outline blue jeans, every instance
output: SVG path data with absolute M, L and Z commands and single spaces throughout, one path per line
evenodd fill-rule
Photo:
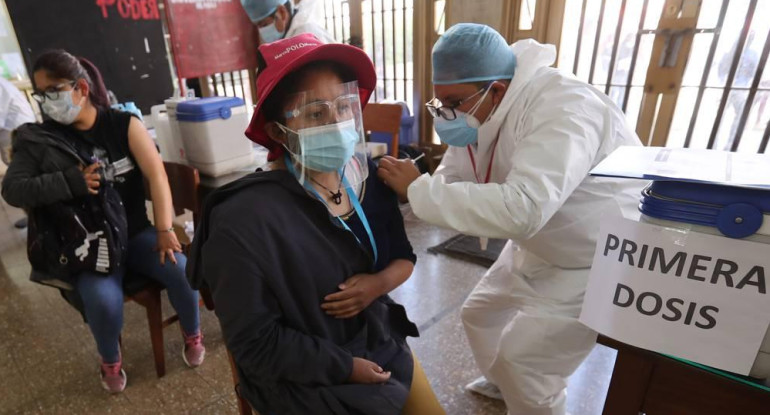
M 78 276 L 76 282 L 76 289 L 82 298 L 88 323 L 96 342 L 99 353 L 105 363 L 113 363 L 119 361 L 119 346 L 118 341 L 123 322 L 123 291 L 122 284 L 126 269 L 157 280 L 167 288 L 169 300 L 179 316 L 181 326 L 186 334 L 194 334 L 198 332 L 200 323 L 199 319 L 198 292 L 191 288 L 185 274 L 186 257 L 182 254 L 175 254 L 177 264 L 175 265 L 167 259 L 165 265 L 160 265 L 159 254 L 154 249 L 157 242 L 157 235 L 154 228 L 148 228 L 129 240 L 125 265 L 114 273 L 109 275 L 90 273 L 85 273 Z

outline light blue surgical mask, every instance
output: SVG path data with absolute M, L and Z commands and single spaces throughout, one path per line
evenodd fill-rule
M 434 126 L 441 141 L 447 145 L 459 147 L 465 147 L 478 141 L 478 128 L 480 124 L 478 120 L 472 115 L 466 114 L 459 111 L 455 111 L 457 117 L 453 120 L 447 120 L 443 118 L 438 118 L 434 119 Z
M 340 171 L 354 155 L 356 144 L 361 140 L 354 120 L 350 119 L 339 123 L 301 129 L 295 133 L 299 136 L 300 154 L 293 154 L 294 159 L 308 168 L 316 171 L 325 172 Z M 279 124 L 284 131 L 294 132 L 293 131 Z
M 44 102 L 41 105 L 43 112 L 49 117 L 60 124 L 69 125 L 73 123 L 81 111 L 81 106 L 73 103 L 72 96 L 73 90 L 69 91 L 61 91 L 57 99 L 46 98 Z
M 488 94 L 489 86 L 482 96 L 467 114 L 461 111 L 455 110 L 456 118 L 452 120 L 447 120 L 441 117 L 434 119 L 434 127 L 441 141 L 449 146 L 464 147 L 478 142 L 478 129 L 481 124 L 474 115 Z M 490 117 L 493 112 L 495 108 L 490 113 Z
M 275 23 L 264 27 L 259 27 L 258 30 L 263 43 L 270 43 L 274 42 L 283 38 L 285 33 L 277 30 Z

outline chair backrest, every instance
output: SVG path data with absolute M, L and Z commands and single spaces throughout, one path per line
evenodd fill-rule
M 191 166 L 170 162 L 164 162 L 164 166 L 168 179 L 172 197 L 172 202 L 176 216 L 184 214 L 185 210 L 189 210 L 193 213 L 194 223 L 197 223 L 197 219 L 201 208 L 199 198 L 199 189 L 200 179 L 198 170 Z M 148 184 L 145 179 L 146 196 L 147 200 L 151 200 L 151 196 Z
M 363 122 L 365 131 L 382 132 L 388 133 L 392 135 L 391 155 L 398 156 L 398 138 L 401 126 L 402 107 L 397 104 L 384 104 L 368 103 L 363 112 Z
M 370 103 L 365 108 L 363 112 L 363 117 L 364 129 L 368 131 L 383 132 L 394 134 L 399 134 L 401 125 L 402 107 L 397 104 L 384 104 Z

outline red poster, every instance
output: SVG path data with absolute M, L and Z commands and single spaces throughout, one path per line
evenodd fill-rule
M 191 78 L 205 76 L 217 73 L 256 68 L 256 37 L 254 27 L 238 0 L 165 0 L 168 10 L 168 23 L 175 63 L 177 67 L 178 76 L 182 78 Z

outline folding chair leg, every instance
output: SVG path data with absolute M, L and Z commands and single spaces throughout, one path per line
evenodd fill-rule
M 165 359 L 163 333 L 163 322 L 161 306 L 160 292 L 154 292 L 150 301 L 147 302 L 146 309 L 155 364 L 156 372 L 159 378 L 165 376 Z

